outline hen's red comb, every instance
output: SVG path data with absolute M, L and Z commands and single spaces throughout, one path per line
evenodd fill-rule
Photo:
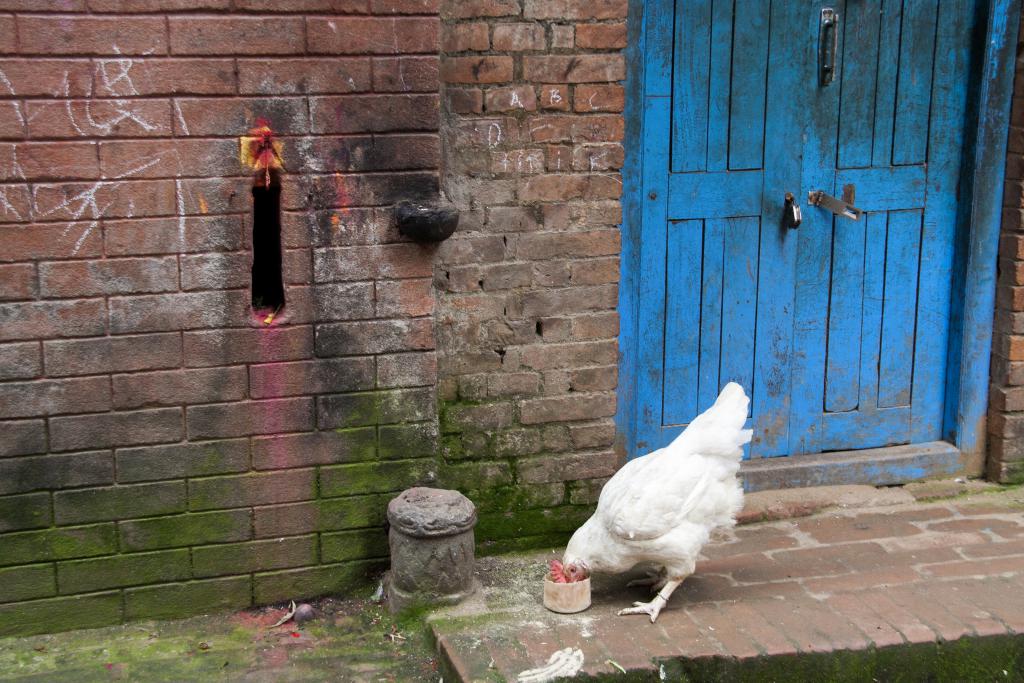
M 550 563 L 549 581 L 556 583 L 568 583 L 569 580 L 565 573 L 563 565 L 561 561 L 554 559 Z

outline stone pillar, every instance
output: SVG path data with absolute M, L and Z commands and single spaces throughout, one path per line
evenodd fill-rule
M 455 604 L 473 592 L 474 546 L 474 528 L 477 518 L 474 503 L 457 491 L 418 487 L 406 490 L 388 504 L 388 517 L 391 527 L 389 537 L 391 560 L 391 570 L 388 582 L 388 595 L 390 610 L 397 611 L 414 604 Z

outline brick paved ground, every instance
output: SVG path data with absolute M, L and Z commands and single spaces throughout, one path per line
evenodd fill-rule
M 772 657 L 848 651 L 866 656 L 848 660 L 877 674 L 913 666 L 939 666 L 921 654 L 936 653 L 956 668 L 950 680 L 976 680 L 969 667 L 987 667 L 1003 680 L 1024 680 L 1024 548 L 1024 491 L 1010 494 L 828 513 L 792 520 L 761 523 L 743 527 L 705 549 L 705 557 L 653 626 L 644 617 L 616 617 L 615 611 L 645 596 L 641 588 L 625 588 L 625 576 L 595 582 L 593 607 L 579 615 L 554 615 L 540 605 L 540 582 L 548 556 L 488 559 L 481 572 L 488 586 L 481 598 L 487 616 L 464 616 L 482 606 L 463 610 L 464 617 L 434 621 L 433 627 L 443 656 L 462 680 L 515 680 L 518 673 L 545 663 L 555 651 L 569 646 L 583 650 L 585 674 L 614 674 L 622 669 L 651 671 L 652 677 L 719 675 L 734 681 L 741 671 L 761 671 L 752 680 L 780 680 L 767 668 Z M 903 646 L 916 657 L 883 658 Z M 836 660 L 822 657 L 815 671 L 829 670 Z M 872 676 L 845 669 L 852 680 L 871 680 Z M 990 654 L 978 654 L 985 643 L 999 645 Z M 788 668 L 804 659 L 787 657 Z

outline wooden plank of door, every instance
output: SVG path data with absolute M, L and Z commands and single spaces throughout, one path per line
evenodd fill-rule
M 915 338 L 921 230 L 921 210 L 890 212 L 886 246 L 884 288 L 879 375 L 878 407 L 883 408 L 910 405 Z M 908 434 L 902 441 L 910 439 Z
M 857 221 L 837 221 L 834 229 L 828 324 L 825 406 L 826 412 L 837 412 L 855 410 L 859 403 L 861 352 L 860 340 L 863 314 L 865 229 L 865 220 Z
M 721 219 L 710 219 L 705 222 L 700 322 L 701 337 L 698 388 L 698 412 L 702 412 L 711 406 L 716 399 L 721 386 L 720 375 L 722 344 L 723 290 L 725 221 Z
M 703 170 L 707 168 L 708 106 L 710 59 L 711 0 L 677 0 L 676 4 L 673 81 L 673 111 L 671 123 L 672 137 L 672 171 L 676 173 Z M 724 120 L 715 123 L 722 125 L 728 125 Z
M 701 260 L 703 249 L 703 220 L 689 220 L 669 223 L 665 280 L 666 280 L 664 329 L 663 412 L 661 424 L 680 425 L 689 423 L 697 414 L 698 371 L 701 323 Z
M 892 162 L 893 129 L 896 98 L 897 74 L 900 50 L 900 34 L 902 19 L 902 0 L 883 0 L 880 26 L 878 64 L 876 82 L 875 114 L 874 133 L 872 147 L 872 165 L 878 167 L 889 166 Z
M 746 217 L 726 219 L 724 242 L 725 276 L 723 280 L 721 339 L 722 352 L 719 385 L 734 381 L 744 387 L 748 394 L 752 393 L 754 362 L 754 342 L 756 327 L 756 307 L 759 265 L 758 252 L 760 232 L 760 217 Z
M 731 102 L 729 121 L 729 169 L 734 170 L 757 169 L 762 167 L 764 142 L 764 119 L 766 96 L 767 55 L 769 36 L 769 14 L 770 4 L 761 0 L 736 0 L 736 13 L 734 19 Z
M 894 129 L 893 156 L 893 165 L 919 164 L 925 161 L 927 150 L 929 113 L 931 102 L 931 88 L 937 5 L 936 0 L 904 0 Z
M 850 53 L 846 58 L 842 74 L 838 160 L 839 168 L 857 168 L 870 166 L 872 162 L 872 150 L 877 72 L 878 68 L 878 48 L 881 12 L 881 0 L 865 0 L 847 3 L 843 21 L 845 37 L 844 42 Z

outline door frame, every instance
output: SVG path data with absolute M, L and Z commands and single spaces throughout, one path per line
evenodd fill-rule
M 976 135 L 966 137 L 961 185 L 971 187 L 971 205 L 962 206 L 954 274 L 954 291 L 963 291 L 963 297 L 951 303 L 943 441 L 841 453 L 749 460 L 741 468 L 746 490 L 853 483 L 892 484 L 929 477 L 962 473 L 979 474 L 983 471 L 986 446 L 986 422 L 996 289 L 997 254 L 1001 224 L 1003 187 L 1021 0 L 979 0 L 980 25 L 985 27 L 984 43 L 977 39 L 973 64 L 981 73 L 968 104 L 968 121 L 977 123 Z M 662 64 L 646 62 L 647 22 L 654 22 L 672 0 L 630 0 L 628 22 L 625 139 L 626 158 L 623 170 L 621 277 L 619 295 L 619 373 L 617 412 L 617 448 L 629 458 L 637 457 L 638 383 L 640 349 L 643 342 L 638 326 L 644 195 L 661 190 L 644 188 L 644 115 L 648 78 L 671 68 L 671 49 Z

